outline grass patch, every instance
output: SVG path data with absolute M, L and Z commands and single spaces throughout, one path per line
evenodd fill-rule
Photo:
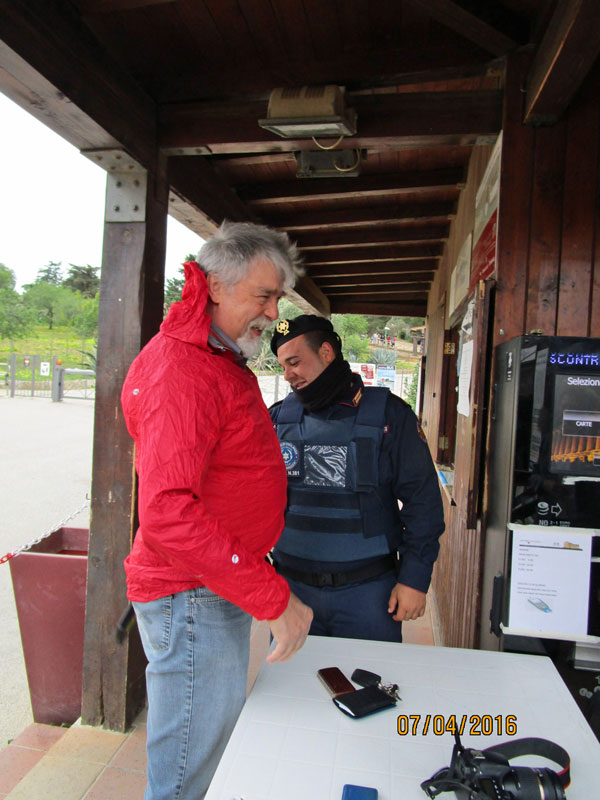
M 11 364 L 11 356 L 13 352 L 17 354 L 17 379 L 25 378 L 32 373 L 23 366 L 23 357 L 40 356 L 42 360 L 52 361 L 54 357 L 62 360 L 62 366 L 69 368 L 86 368 L 90 358 L 84 354 L 95 349 L 95 340 L 91 338 L 83 338 L 78 335 L 69 326 L 56 326 L 50 331 L 47 326 L 39 325 L 34 327 L 31 333 L 27 338 L 16 341 L 12 348 L 10 340 L 0 339 L 0 362 Z M 19 375 L 24 369 L 24 375 Z

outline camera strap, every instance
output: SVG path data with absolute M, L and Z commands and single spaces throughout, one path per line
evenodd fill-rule
M 461 743 L 459 734 L 455 731 L 455 741 L 450 766 L 441 769 L 429 779 L 420 784 L 424 792 L 432 799 L 437 797 L 441 793 L 460 790 L 465 790 L 469 791 L 468 797 L 472 800 L 489 800 L 490 795 L 485 790 L 482 794 L 470 781 L 467 785 L 458 765 L 463 753 L 472 753 L 494 760 L 500 759 L 508 764 L 510 759 L 526 755 L 534 755 L 543 757 L 556 763 L 562 768 L 560 772 L 556 773 L 556 777 L 563 790 L 570 784 L 570 757 L 566 750 L 552 741 L 540 738 L 523 738 L 492 746 L 483 750 L 466 749 Z
M 516 757 L 526 755 L 534 755 L 546 758 L 560 765 L 562 769 L 557 776 L 562 787 L 567 788 L 570 782 L 570 757 L 566 750 L 552 741 L 540 738 L 531 737 L 513 740 L 487 748 L 481 752 L 485 754 L 492 753 L 500 754 L 509 760 Z

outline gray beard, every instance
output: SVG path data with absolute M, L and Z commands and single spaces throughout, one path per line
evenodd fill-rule
M 256 337 L 248 331 L 245 335 L 237 339 L 236 343 L 240 349 L 245 358 L 250 359 L 255 357 L 260 352 L 262 344 L 262 337 Z
M 263 331 L 269 326 L 270 320 L 263 316 L 259 316 L 252 321 L 243 335 L 236 340 L 236 343 L 245 358 L 250 359 L 254 358 L 260 352 L 262 344 L 262 336 L 256 337 L 251 331 L 253 326 L 261 327 Z

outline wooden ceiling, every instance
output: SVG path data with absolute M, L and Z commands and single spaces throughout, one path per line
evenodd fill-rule
M 120 145 L 147 167 L 158 147 L 168 157 L 171 214 L 205 236 L 224 218 L 260 221 L 289 232 L 303 252 L 307 275 L 298 290 L 319 312 L 425 316 L 428 291 L 447 238 L 473 147 L 493 141 L 501 129 L 503 57 L 521 48 L 530 51 L 539 73 L 539 86 L 530 88 L 530 115 L 552 116 L 558 109 L 548 107 L 548 79 L 559 50 L 564 60 L 565 43 L 592 62 L 598 50 L 580 43 L 589 21 L 586 0 L 506 0 L 497 3 L 480 0 L 157 0 L 31 0 L 23 2 L 7 0 L 2 4 L 5 23 L 0 50 L 0 88 L 85 151 Z M 360 177 L 296 178 L 296 152 L 318 149 L 311 139 L 285 140 L 259 127 L 272 88 L 328 84 L 344 86 L 347 106 L 357 110 L 357 133 L 335 147 L 361 157 Z M 561 86 L 561 99 L 575 88 Z

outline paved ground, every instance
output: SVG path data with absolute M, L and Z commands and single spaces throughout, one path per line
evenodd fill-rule
M 0 556 L 50 529 L 82 505 L 90 491 L 93 424 L 93 401 L 69 399 L 56 404 L 45 398 L 0 396 Z M 17 735 L 32 721 L 26 677 L 9 567 L 7 563 L 0 566 L 0 676 L 0 748 Z M 87 508 L 68 524 L 78 527 L 88 527 L 89 511 Z

